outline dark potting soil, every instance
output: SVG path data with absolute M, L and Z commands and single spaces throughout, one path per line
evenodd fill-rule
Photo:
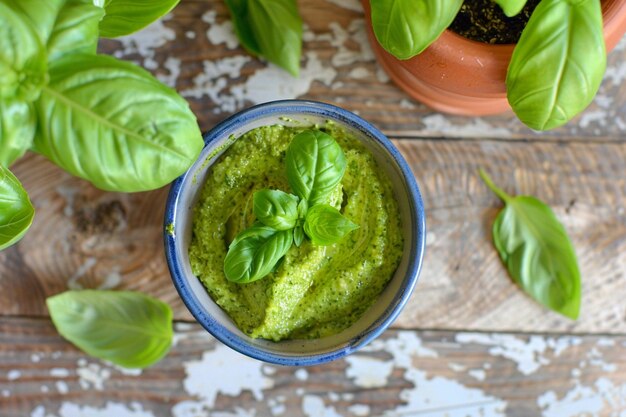
M 492 0 L 465 0 L 460 10 L 455 19 L 449 28 L 456 33 L 469 39 L 481 42 L 493 44 L 512 44 L 517 42 L 533 11 L 538 4 L 540 0 L 528 0 L 522 11 L 517 15 L 510 18 L 505 15 L 500 7 Z

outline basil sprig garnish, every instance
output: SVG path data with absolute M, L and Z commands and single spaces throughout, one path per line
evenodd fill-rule
M 528 295 L 541 304 L 569 318 L 576 319 L 579 314 L 581 295 L 580 273 L 574 248 L 563 226 L 558 220 L 549 206 L 532 196 L 510 196 L 496 186 L 485 172 L 480 170 L 480 176 L 487 185 L 506 205 L 496 218 L 493 227 L 494 244 L 511 277 Z
M 294 243 L 299 247 L 307 236 L 316 245 L 326 246 L 339 242 L 349 233 L 359 227 L 344 216 L 334 207 L 328 204 L 330 195 L 341 182 L 346 168 L 346 158 L 339 144 L 328 134 L 318 131 L 309 130 L 300 133 L 293 138 L 286 155 L 286 161 L 288 182 L 296 195 L 277 190 L 262 189 L 253 195 L 253 210 L 258 223 L 238 234 L 231 243 L 224 262 L 224 272 L 228 280 L 239 283 L 248 283 L 262 278 L 274 271 L 276 266 Z

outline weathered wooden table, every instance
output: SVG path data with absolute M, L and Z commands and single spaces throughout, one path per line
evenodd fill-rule
M 334 103 L 358 113 L 391 136 L 409 162 L 420 185 L 427 208 L 428 239 L 423 271 L 412 299 L 392 328 L 365 350 L 325 366 L 297 369 L 272 366 L 243 357 L 217 342 L 195 323 L 180 301 L 169 278 L 162 250 L 162 216 L 167 189 L 130 195 L 102 192 L 54 167 L 39 156 L 29 155 L 13 167 L 29 191 L 38 212 L 32 229 L 19 245 L 0 253 L 0 416 L 14 417 L 290 416 L 621 416 L 626 416 L 626 91 L 626 42 L 622 42 L 609 58 L 609 66 L 601 90 L 589 110 L 565 127 L 541 135 L 527 129 L 510 114 L 483 118 L 452 117 L 436 113 L 407 97 L 391 83 L 376 64 L 367 42 L 363 16 L 357 0 L 309 0 L 300 2 L 306 24 L 302 75 L 298 80 L 245 54 L 238 46 L 221 0 L 186 0 L 168 17 L 132 37 L 101 43 L 101 51 L 138 62 L 189 99 L 204 131 L 240 108 L 274 99 L 302 97 Z M 511 283 L 490 242 L 490 227 L 501 204 L 478 179 L 477 168 L 485 167 L 508 192 L 536 195 L 551 205 L 572 235 L 583 276 L 582 318 L 573 323 L 532 303 Z M 58 336 L 48 318 L 44 298 L 70 288 L 107 288 L 141 290 L 172 304 L 177 319 L 175 346 L 163 362 L 142 372 L 124 370 L 85 356 Z

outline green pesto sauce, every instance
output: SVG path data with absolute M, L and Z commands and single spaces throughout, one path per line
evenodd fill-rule
M 293 245 L 275 271 L 263 279 L 245 285 L 229 282 L 223 272 L 224 260 L 230 243 L 236 235 L 254 222 L 252 202 L 254 192 L 264 188 L 276 189 L 291 192 L 286 176 L 285 153 L 293 137 L 301 131 L 312 127 L 287 127 L 280 125 L 267 126 L 253 129 L 232 144 L 212 167 L 194 211 L 193 232 L 189 253 L 192 270 L 199 278 L 212 298 L 234 321 L 241 330 L 252 337 L 278 341 L 284 339 L 324 337 L 340 332 L 354 323 L 373 303 L 391 278 L 401 259 L 403 247 L 399 210 L 389 180 L 377 165 L 371 153 L 346 131 L 330 122 L 315 128 L 332 135 L 343 149 L 347 160 L 347 168 L 341 184 L 328 201 L 360 227 L 338 243 L 330 246 L 314 246 L 307 240 L 299 247 Z

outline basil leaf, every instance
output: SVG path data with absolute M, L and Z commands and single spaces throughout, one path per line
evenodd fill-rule
M 294 243 L 297 247 L 300 247 L 304 239 L 304 231 L 302 226 L 298 224 L 294 229 L 293 235 Z
M 314 206 L 309 209 L 304 226 L 304 230 L 314 244 L 325 246 L 336 243 L 343 239 L 350 232 L 359 228 L 359 226 L 349 220 L 345 217 L 334 207 L 320 204 Z
M 180 0 L 106 0 L 103 5 L 106 14 L 100 23 L 100 35 L 107 38 L 113 38 L 130 34 L 144 28 L 169 12 L 178 4 Z
M 262 278 L 269 274 L 281 258 L 287 253 L 293 242 L 293 234 L 292 230 L 278 231 L 265 225 L 254 225 L 239 234 L 231 244 L 224 262 L 224 271 L 228 280 L 239 283 L 248 283 Z
M 512 55 L 506 79 L 508 100 L 516 114 L 525 125 L 537 130 L 547 130 L 564 124 L 589 105 L 599 88 L 606 66 L 606 53 L 603 34 L 600 0 L 586 0 L 574 2 L 563 0 L 542 0 L 534 11 Z
M 278 190 L 263 189 L 254 193 L 253 202 L 253 211 L 258 220 L 265 225 L 273 228 L 277 230 L 286 230 L 291 229 L 295 226 L 298 215 L 297 209 L 298 205 L 298 197 Z
M 69 53 L 86 53 L 95 54 L 98 42 L 98 24 L 104 15 L 104 11 L 100 7 L 96 7 L 91 0 L 47 0 L 43 2 L 39 0 L 21 0 L 12 4 L 13 8 L 21 12 L 28 17 L 31 24 L 36 30 L 43 45 L 47 45 L 48 62 L 53 61 Z
M 46 51 L 33 28 L 24 20 L 23 16 L 4 3 L 0 2 L 0 98 L 15 98 L 25 101 L 33 101 L 38 97 L 41 88 L 47 81 Z
M 144 368 L 157 362 L 166 355 L 171 345 L 173 336 L 171 308 L 165 303 L 137 292 L 120 291 L 82 290 L 80 291 L 69 291 L 47 298 L 46 302 L 53 322 L 59 333 L 66 339 L 91 356 L 106 360 L 127 368 Z
M 302 20 L 299 14 L 296 0 L 226 0 L 226 4 L 230 11 L 236 33 L 242 45 L 252 54 L 261 55 L 271 62 L 290 72 L 294 76 L 298 76 L 299 72 L 302 43 Z
M 35 133 L 36 123 L 32 104 L 13 99 L 0 99 L 0 165 L 7 167 L 20 157 L 31 147 Z
M 504 201 L 506 206 L 499 214 L 493 226 L 493 238 L 496 249 L 514 281 L 528 294 L 540 304 L 575 320 L 579 314 L 581 295 L 580 273 L 573 246 L 563 226 L 557 219 L 550 207 L 534 197 L 526 196 L 511 197 L 494 185 L 490 178 L 481 170 L 480 175 L 490 189 Z
M 101 189 L 128 192 L 148 190 L 163 186 L 182 174 L 197 157 L 204 144 L 196 120 L 185 101 L 173 90 L 163 85 L 146 71 L 132 64 L 109 57 L 76 54 L 56 62 L 50 70 L 50 84 L 45 87 L 36 105 L 40 122 L 33 148 L 73 175 L 86 179 Z
M 447 27 L 451 24 L 461 7 L 464 0 L 370 0 L 372 24 L 375 36 L 383 48 L 396 57 L 403 60 L 408 59 L 420 53 L 439 37 Z
M 299 203 L 298 202 L 297 210 L 298 218 L 300 219 L 304 219 L 308 211 L 308 204 L 306 199 L 301 199 Z
M 500 7 L 502 9 L 506 16 L 511 17 L 515 16 L 515 15 L 519 14 L 526 4 L 527 0 L 494 0 Z
M 329 196 L 342 179 L 346 168 L 346 161 L 344 153 L 338 143 L 330 136 L 320 131 L 309 130 L 300 133 L 293 138 L 286 154 L 287 175 L 289 184 L 293 191 L 302 199 L 307 199 L 309 207 L 321 203 L 326 203 Z
M 31 224 L 34 216 L 34 209 L 30 201 L 26 192 L 16 177 L 6 168 L 0 166 L 0 250 L 1 250 L 15 243 L 21 239 Z

